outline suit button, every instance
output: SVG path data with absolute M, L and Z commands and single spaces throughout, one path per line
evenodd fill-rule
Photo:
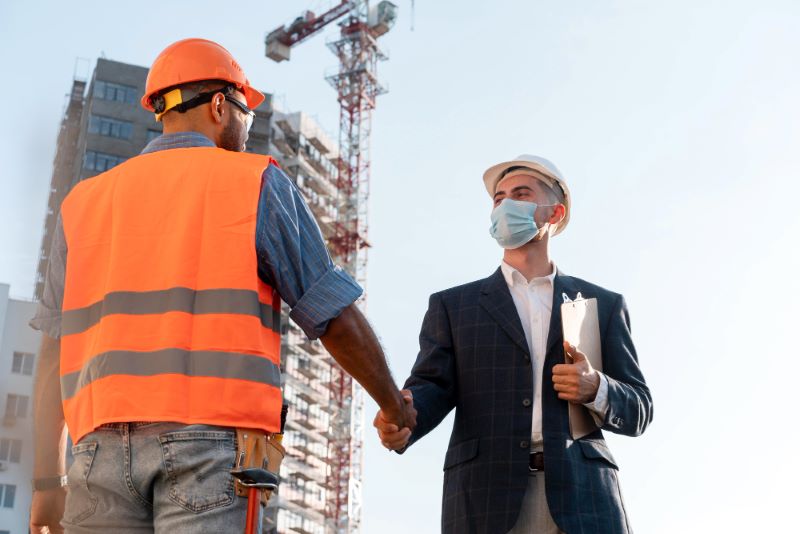
M 530 399 L 526 398 L 522 401 L 522 405 L 525 407 L 527 407 L 531 406 L 532 403 Z
M 528 441 L 521 441 L 519 446 L 523 449 L 528 449 L 530 446 L 530 442 Z
M 531 358 L 528 354 L 524 355 L 524 361 L 528 364 L 530 364 L 531 360 Z

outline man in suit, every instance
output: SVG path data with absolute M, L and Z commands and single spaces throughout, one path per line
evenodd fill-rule
M 420 352 L 405 386 L 404 397 L 417 410 L 417 426 L 413 431 L 392 426 L 379 411 L 374 422 L 384 446 L 401 453 L 437 426 L 454 407 L 456 411 L 453 430 L 444 462 L 442 532 L 455 534 L 560 533 L 632 533 L 620 491 L 616 463 L 604 439 L 602 430 L 633 436 L 642 434 L 652 419 L 652 398 L 640 369 L 631 336 L 628 311 L 622 296 L 558 270 L 548 255 L 549 239 L 563 231 L 570 219 L 571 197 L 562 175 L 552 163 L 540 157 L 525 155 L 489 168 L 483 178 L 493 204 L 491 233 L 505 251 L 500 267 L 488 278 L 432 294 L 420 334 Z M 597 298 L 604 372 L 596 371 L 579 350 L 562 340 L 560 305 L 565 295 L 574 300 L 579 292 L 584 298 Z M 576 441 L 570 435 L 568 403 L 585 406 L 598 426 L 595 431 Z

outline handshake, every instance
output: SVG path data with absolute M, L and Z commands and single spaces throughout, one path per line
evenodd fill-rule
M 414 408 L 412 391 L 405 389 L 401 391 L 403 401 L 402 405 L 391 410 L 383 409 L 379 410 L 374 418 L 373 425 L 377 429 L 378 435 L 383 445 L 389 450 L 399 450 L 404 448 L 408 443 L 412 432 L 416 425 L 416 420 L 417 412 Z

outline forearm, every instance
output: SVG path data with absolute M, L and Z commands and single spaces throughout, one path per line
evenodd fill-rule
M 397 412 L 403 407 L 403 399 L 390 373 L 386 359 L 377 337 L 364 316 L 355 305 L 350 305 L 337 317 L 330 321 L 326 332 L 320 339 L 325 347 L 346 372 L 359 382 L 382 409 Z
M 34 455 L 34 478 L 54 477 L 65 474 L 66 429 L 61 398 L 59 365 L 60 351 L 59 340 L 43 335 L 34 384 L 33 402 L 35 450 Z

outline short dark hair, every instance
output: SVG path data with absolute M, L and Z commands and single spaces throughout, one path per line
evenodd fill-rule
M 548 183 L 543 180 L 539 180 L 540 185 L 541 183 L 541 188 L 548 197 L 551 203 L 558 204 L 566 204 L 565 199 L 565 195 L 563 190 L 556 180 L 551 183 Z

